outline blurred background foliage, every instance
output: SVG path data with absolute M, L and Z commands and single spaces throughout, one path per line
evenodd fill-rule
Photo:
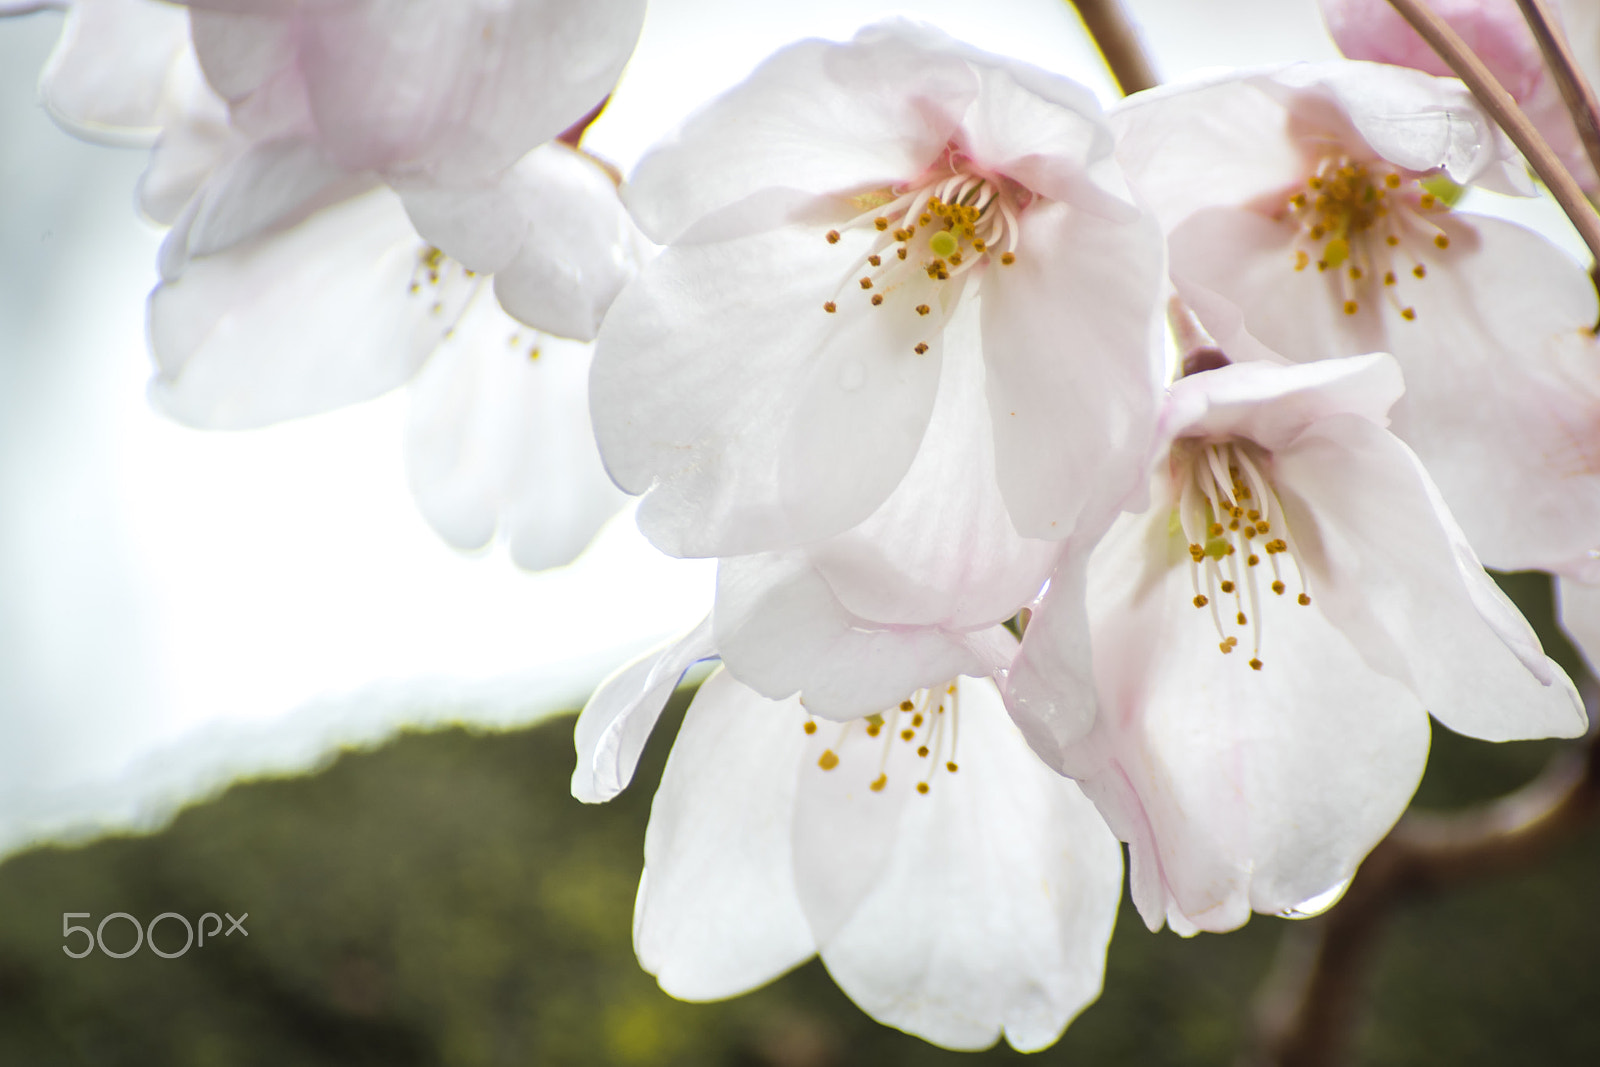
M 629 929 L 650 796 L 688 693 L 680 693 L 651 743 L 634 786 L 613 804 L 584 808 L 567 794 L 573 758 L 570 717 L 508 734 L 450 729 L 404 735 L 378 750 L 348 752 L 313 776 L 243 783 L 184 812 L 162 833 L 27 851 L 0 865 L 0 1063 L 11 1065 L 606 1065 L 703 1064 L 796 1067 L 1011 1062 L 1024 1058 L 1004 1047 L 976 1057 L 945 1052 L 875 1023 L 852 1007 L 815 962 L 748 997 L 710 1006 L 679 1003 L 663 995 L 632 958 Z M 1411 903 L 1398 912 L 1379 951 L 1356 1057 L 1358 1064 L 1583 1064 L 1600 1062 L 1600 914 L 1600 827 L 1589 826 L 1534 867 Z M 1036 1064 L 1232 1064 L 1249 1034 L 1250 1004 L 1288 920 L 1258 916 L 1240 933 L 1191 939 L 1147 932 L 1126 900 L 1111 948 L 1105 993 Z M 134 915 L 248 913 L 245 929 L 168 960 L 143 949 L 125 959 L 63 954 L 62 912 Z M 1450 808 L 1504 793 L 1536 775 L 1555 743 L 1489 745 L 1438 730 L 1418 805 Z M 1548 648 L 1575 672 L 1579 661 L 1551 626 L 1549 582 L 1537 576 L 1512 576 L 1502 581 L 1540 626 Z M 158 940 L 170 952 L 181 942 L 180 924 L 163 923 Z M 121 919 L 105 928 L 113 948 L 133 941 Z

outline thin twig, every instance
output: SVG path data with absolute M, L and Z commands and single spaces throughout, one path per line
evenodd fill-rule
M 1583 750 L 1562 752 L 1535 781 L 1512 794 L 1474 810 L 1457 814 L 1410 812 L 1365 861 L 1342 901 L 1326 915 L 1302 923 L 1285 938 L 1276 964 L 1258 998 L 1256 1048 L 1244 1062 L 1252 1067 L 1331 1067 L 1344 1061 L 1377 937 L 1394 909 L 1407 898 L 1448 889 L 1470 880 L 1508 872 L 1536 861 L 1553 845 L 1600 814 L 1600 745 L 1592 738 Z
M 1535 37 L 1571 115 L 1595 175 L 1600 175 L 1600 105 L 1591 86 L 1583 75 L 1547 0 L 1517 0 Z
M 1161 84 L 1153 62 L 1140 37 L 1137 29 L 1118 0 L 1071 0 L 1124 96 Z
M 1453 29 L 1419 0 L 1388 0 L 1391 4 L 1464 82 L 1493 120 L 1503 129 L 1547 186 L 1582 238 L 1600 268 L 1600 219 L 1575 180 L 1510 95 Z

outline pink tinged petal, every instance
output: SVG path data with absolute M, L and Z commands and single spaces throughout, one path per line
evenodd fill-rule
M 796 871 L 809 915 L 854 898 L 846 922 L 820 941 L 822 958 L 843 990 L 873 1017 L 948 1048 L 985 1048 L 1002 1036 L 1024 1052 L 1046 1047 L 1100 991 L 1105 953 L 1121 892 L 1121 849 L 1074 783 L 1056 776 L 1036 760 L 1010 723 L 991 683 L 959 680 L 961 734 L 958 773 L 934 772 L 927 796 L 913 794 L 911 783 L 921 776 L 908 746 L 894 742 L 886 789 L 873 793 L 859 777 L 869 770 L 844 761 L 858 752 L 871 763 L 876 742 L 842 746 L 840 765 L 830 772 L 803 765 L 796 809 Z M 855 874 L 857 857 L 876 870 L 864 893 Z M 881 847 L 881 859 L 874 863 L 869 850 Z
M 150 143 L 163 124 L 170 78 L 174 65 L 187 49 L 188 31 L 184 12 L 175 7 L 146 0 L 81 0 L 70 7 L 63 33 L 40 76 L 40 98 L 55 121 L 70 132 L 86 139 L 116 144 Z
M 1355 416 L 1334 416 L 1316 424 L 1291 448 L 1274 454 L 1274 477 L 1314 600 L 1374 669 L 1406 683 L 1434 716 L 1455 731 L 1490 740 L 1580 735 L 1588 725 L 1580 699 L 1561 669 L 1544 657 L 1530 628 L 1491 586 L 1411 451 L 1385 430 Z
M 531 570 L 565 565 L 579 554 L 601 526 L 627 500 L 608 479 L 600 462 L 587 417 L 588 346 L 542 336 L 509 319 L 484 292 L 478 294 L 452 333 L 412 382 L 405 452 L 408 479 L 420 509 L 437 532 L 455 548 L 470 550 L 485 547 L 499 529 L 507 538 L 516 565 Z
M 303 10 L 296 19 L 297 60 L 323 147 L 346 169 L 426 174 L 444 184 L 464 182 L 509 166 L 535 146 L 555 137 L 610 93 L 637 40 L 645 9 L 644 0 L 460 0 L 447 4 L 417 4 L 407 0 L 364 0 Z
M 547 144 L 532 151 L 489 186 L 470 189 L 426 187 L 401 192 L 418 233 L 470 269 L 495 275 L 495 294 L 512 317 L 546 333 L 592 341 L 611 302 L 640 266 L 645 243 L 620 203 L 613 180 L 593 160 L 561 144 Z
M 827 718 L 847 720 L 895 706 L 913 689 L 939 684 L 961 673 L 986 674 L 1005 666 L 1015 645 L 1000 627 L 968 634 L 926 627 L 884 627 L 852 617 L 802 551 L 723 559 L 719 565 L 715 616 L 716 642 L 728 671 L 770 699 L 784 699 L 799 692 L 808 711 Z
M 1429 7 L 1447 22 L 1517 100 L 1526 99 L 1544 79 L 1544 63 L 1539 48 L 1515 0 L 1436 0 Z M 1342 53 L 1349 58 L 1412 68 L 1434 75 L 1452 77 L 1450 68 L 1386 0 L 1321 0 L 1321 8 L 1330 32 Z
M 1379 426 L 1386 425 L 1389 410 L 1404 393 L 1405 386 L 1396 359 L 1382 353 L 1319 361 L 1287 372 L 1279 363 L 1237 363 L 1175 381 L 1160 423 L 1165 443 L 1181 436 L 1220 439 L 1232 436 L 1245 437 L 1270 451 L 1290 446 L 1310 424 L 1336 414 L 1353 414 Z
M 1081 213 L 1062 203 L 1035 203 L 1021 218 L 1022 239 L 1012 266 L 989 265 L 982 292 L 983 344 L 989 405 L 995 431 L 996 471 L 1000 487 L 1018 531 L 1026 536 L 1053 539 L 1069 538 L 1080 523 L 1106 522 L 1142 477 L 1153 426 L 1163 364 L 1157 308 L 1163 284 L 1162 242 L 1152 217 L 1124 224 Z
M 1393 430 L 1420 455 L 1476 547 L 1490 565 L 1508 569 L 1559 566 L 1593 548 L 1600 521 L 1600 382 L 1589 326 L 1598 315 L 1594 290 L 1584 272 L 1544 239 L 1508 222 L 1454 214 L 1433 219 L 1448 240 L 1448 248 L 1414 241 L 1397 267 L 1396 300 L 1371 299 L 1356 316 L 1343 313 L 1341 282 L 1328 273 L 1294 269 L 1293 227 L 1243 210 L 1199 214 L 1172 235 L 1173 274 L 1180 290 L 1229 353 L 1249 353 L 1260 344 L 1292 360 L 1305 361 L 1377 350 L 1393 352 L 1404 371 L 1407 395 L 1393 409 Z M 1426 272 L 1420 280 L 1409 273 L 1413 262 Z
M 1112 157 L 1112 133 L 1092 93 L 1077 84 L 1018 63 L 997 63 L 991 55 L 989 64 L 973 64 L 980 77 L 980 92 L 965 116 L 958 138 L 960 146 L 980 167 L 1018 182 L 1034 194 L 1066 203 L 1113 221 L 1128 222 L 1139 217 L 1122 174 Z
M 773 703 L 744 688 L 725 672 L 717 672 L 702 685 L 682 724 L 653 803 L 645 843 L 645 867 L 635 911 L 634 943 L 642 968 L 656 976 L 665 992 L 684 1000 L 711 1000 L 740 994 L 767 982 L 811 957 L 816 947 L 796 893 L 791 841 L 797 780 L 807 748 L 803 714 L 793 702 Z
M 256 142 L 213 173 L 200 190 L 184 222 L 169 238 L 172 249 L 163 248 L 163 276 L 171 279 L 187 260 L 223 252 L 264 234 L 293 226 L 314 212 L 372 187 L 371 178 L 348 174 L 333 164 L 317 144 L 295 137 Z
M 571 786 L 572 796 L 585 803 L 609 802 L 629 784 L 650 734 L 667 701 L 685 673 L 693 664 L 716 654 L 709 617 L 684 636 L 667 643 L 624 666 L 600 684 L 578 718 L 574 734 L 577 759 Z
M 329 208 L 296 227 L 190 264 L 181 278 L 163 283 L 151 294 L 148 310 L 150 339 L 158 370 L 150 391 L 157 406 L 183 423 L 206 428 L 247 429 L 376 397 L 408 379 L 446 335 L 474 290 L 473 283 L 446 269 L 437 287 L 425 284 L 421 242 L 414 236 L 396 197 L 376 191 Z
M 1116 134 L 1116 156 L 1144 204 L 1157 215 L 1166 233 L 1194 212 L 1208 207 L 1245 203 L 1300 182 L 1305 174 L 1305 158 L 1287 134 L 1289 115 L 1283 104 L 1262 90 L 1255 80 L 1229 76 L 1197 85 L 1177 83 L 1140 93 L 1114 106 L 1107 118 Z
M 648 493 L 639 510 L 639 526 L 658 547 L 677 557 L 731 555 L 781 547 L 831 535 L 862 521 L 883 502 L 911 465 L 933 407 L 942 353 L 938 335 L 904 307 L 873 308 L 848 271 L 870 237 L 855 232 L 830 245 L 818 228 L 792 227 L 722 244 L 671 248 L 655 259 L 617 299 L 600 333 L 591 383 L 591 405 L 601 452 L 614 479 L 628 492 Z M 913 351 L 926 335 L 930 351 Z M 823 311 L 828 301 L 837 302 L 837 314 Z
M 625 190 L 625 199 L 644 232 L 659 244 L 674 241 L 698 219 L 779 190 L 824 198 L 877 189 L 914 178 L 938 159 L 979 87 L 974 73 L 965 63 L 929 56 L 925 30 L 903 22 L 870 27 L 855 43 L 802 40 L 764 61 L 742 84 L 710 103 L 641 160 Z M 781 213 L 743 213 L 740 233 L 751 233 L 788 221 Z
M 1007 512 L 995 478 L 993 432 L 984 395 L 984 367 L 978 350 L 976 305 L 966 301 L 945 328 L 945 356 L 932 418 L 912 466 L 886 502 L 862 524 L 811 549 L 811 557 L 847 611 L 878 623 L 935 625 L 964 631 L 1005 621 L 1035 598 L 1052 569 L 1058 550 L 1056 543 L 1020 538 Z
M 299 78 L 296 65 L 295 24 L 292 19 L 296 5 L 290 3 L 272 4 L 243 1 L 232 4 L 191 4 L 190 22 L 194 47 L 206 77 L 217 93 L 230 102 L 239 102 L 279 77 Z
M 1420 777 L 1428 748 L 1428 725 L 1422 703 L 1400 683 L 1374 672 L 1345 637 L 1315 608 L 1327 595 L 1314 583 L 1312 607 L 1269 594 L 1249 610 L 1259 613 L 1262 670 L 1250 669 L 1246 647 L 1224 656 L 1210 614 L 1193 606 L 1187 551 L 1170 531 L 1167 504 L 1118 526 L 1094 557 L 1089 594 L 1103 709 L 1094 730 L 1067 761 L 1118 833 L 1130 841 L 1135 902 L 1153 929 L 1170 916 L 1175 928 L 1223 931 L 1242 925 L 1252 910 L 1277 913 L 1342 883 L 1402 813 Z

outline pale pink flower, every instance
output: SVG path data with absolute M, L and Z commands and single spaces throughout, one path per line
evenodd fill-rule
M 1114 116 L 1123 166 L 1168 231 L 1172 279 L 1179 293 L 1230 357 L 1307 361 L 1379 351 L 1392 352 L 1405 372 L 1406 393 L 1393 410 L 1394 431 L 1421 456 L 1477 550 L 1491 566 L 1510 569 L 1558 566 L 1595 546 L 1600 524 L 1600 363 L 1569 358 L 1569 348 L 1594 344 L 1590 330 L 1600 313 L 1587 272 L 1547 240 L 1513 224 L 1452 209 L 1455 186 L 1468 182 L 1508 190 L 1525 177 L 1520 160 L 1459 83 L 1396 67 L 1347 62 L 1232 75 L 1194 86 L 1176 86 L 1133 98 Z
M 646 235 L 669 246 L 617 300 L 601 333 L 593 382 L 595 426 L 608 467 L 624 489 L 644 494 L 639 524 L 657 545 L 678 556 L 734 555 L 804 544 L 855 527 L 882 507 L 920 452 L 945 374 L 959 373 L 968 393 L 959 403 L 988 409 L 998 490 L 1018 534 L 1059 540 L 1113 507 L 1131 483 L 1148 436 L 1160 361 L 1155 329 L 1162 250 L 1150 220 L 1131 202 L 1110 154 L 1109 132 L 1088 90 L 1043 71 L 962 46 L 927 27 L 891 21 L 865 29 L 850 43 L 806 41 L 782 50 L 644 158 L 624 193 Z
M 1105 952 L 1121 891 L 1121 856 L 1115 840 L 1075 784 L 1054 774 L 1035 758 L 1008 719 L 992 680 L 961 678 L 909 693 L 846 725 L 814 721 L 798 701 L 767 701 L 721 670 L 702 685 L 684 720 L 653 803 L 634 925 L 634 943 L 641 963 L 670 994 L 689 1000 L 719 999 L 752 990 L 817 954 L 846 994 L 873 1017 L 948 1048 L 983 1049 L 1003 1036 L 1019 1050 L 1047 1047 L 1101 988 Z M 688 662 L 713 651 L 706 626 L 683 641 L 628 666 L 602 686 L 579 719 L 574 794 L 585 801 L 608 800 L 625 786 L 649 728 Z
M 1384 354 L 1292 366 L 1263 362 L 1237 364 L 1183 378 L 1173 386 L 1163 420 L 1149 510 L 1121 518 L 1089 562 L 1087 628 L 1074 590 L 1052 588 L 1028 629 L 1008 681 L 1008 699 L 1034 746 L 1056 768 L 1077 779 L 1130 849 L 1134 901 L 1152 929 L 1167 921 L 1181 933 L 1237 928 L 1255 911 L 1278 913 L 1337 891 L 1404 810 L 1423 770 L 1429 743 L 1428 714 L 1454 731 L 1489 740 L 1578 735 L 1587 727 L 1583 707 L 1566 675 L 1543 654 L 1532 630 L 1481 568 L 1414 454 L 1384 427 L 1385 413 L 1402 393 L 1398 367 Z M 1061 668 L 1093 636 L 1093 679 Z

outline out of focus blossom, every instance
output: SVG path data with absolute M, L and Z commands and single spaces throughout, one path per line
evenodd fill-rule
M 1491 740 L 1580 735 L 1587 726 L 1583 708 L 1567 676 L 1543 654 L 1534 633 L 1480 566 L 1414 454 L 1385 428 L 1385 413 L 1402 393 L 1399 369 L 1388 355 L 1369 355 L 1293 367 L 1258 361 L 1185 376 L 1173 386 L 1164 417 L 1149 510 L 1121 519 L 1090 560 L 1088 636 L 1080 629 L 1077 604 L 1052 590 L 1030 624 L 1008 682 L 1008 698 L 1051 732 L 1029 738 L 1053 766 L 1078 780 L 1130 849 L 1134 900 L 1152 929 L 1166 922 L 1180 932 L 1232 930 L 1256 911 L 1276 914 L 1337 889 L 1406 808 L 1427 759 L 1430 714 L 1456 732 Z M 1058 645 L 1082 643 L 1090 634 L 1095 648 L 1092 680 L 1058 670 Z
M 1105 953 L 1121 891 L 1121 857 L 1115 839 L 1075 784 L 1040 764 L 1011 724 L 991 679 L 958 678 L 913 692 L 845 725 L 815 721 L 798 700 L 767 701 L 721 670 L 702 685 L 684 720 L 652 807 L 633 937 L 641 963 L 672 995 L 693 1000 L 719 999 L 752 990 L 817 954 L 846 994 L 873 1017 L 946 1047 L 975 1050 L 1004 1037 L 1022 1051 L 1046 1047 L 1101 990 Z M 603 685 L 579 720 L 574 794 L 587 801 L 607 800 L 625 785 L 649 728 L 688 661 L 712 651 L 704 628 L 678 645 L 640 660 Z
M 1133 482 L 1148 436 L 1158 380 L 1157 316 L 1162 250 L 1152 221 L 1133 204 L 1111 154 L 1110 132 L 1088 90 L 1051 74 L 963 46 L 926 27 L 890 21 L 864 30 L 850 43 L 805 41 L 782 50 L 645 158 L 627 188 L 628 202 L 648 237 L 669 246 L 618 299 L 602 330 L 593 380 L 592 411 L 607 468 L 625 489 L 641 494 L 640 527 L 662 549 L 681 556 L 726 556 L 795 546 L 854 528 L 880 509 L 919 457 L 946 376 L 956 375 L 964 394 L 951 402 L 987 409 L 998 493 L 1016 533 L 1061 540 L 1110 511 Z
M 1560 566 L 1584 556 L 1600 542 L 1600 362 L 1593 358 L 1597 300 L 1586 271 L 1544 238 L 1513 224 L 1455 210 L 1451 205 L 1462 183 L 1511 190 L 1526 179 L 1520 160 L 1459 83 L 1396 67 L 1348 62 L 1225 76 L 1202 84 L 1157 90 L 1132 99 L 1113 118 L 1128 176 L 1168 229 L 1172 279 L 1180 295 L 1231 358 L 1307 361 L 1381 351 L 1393 353 L 1403 369 L 1407 391 L 1392 413 L 1395 432 L 1420 455 L 1478 552 L 1489 565 L 1506 569 Z

